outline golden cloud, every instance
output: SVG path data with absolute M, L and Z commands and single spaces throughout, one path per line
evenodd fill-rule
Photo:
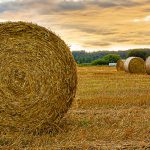
M 114 0 L 54 0 L 56 1 L 50 0 L 25 0 L 27 1 L 19 0 L 10 0 L 8 1 L 0 1 L 0 21 L 4 21 L 9 20 L 15 21 L 19 20 L 37 23 L 48 28 L 53 30 L 65 40 L 73 49 L 81 47 L 88 49 L 115 49 L 133 47 L 150 47 L 150 37 L 149 39 L 150 32 L 149 28 L 150 22 L 150 4 L 148 0 Z

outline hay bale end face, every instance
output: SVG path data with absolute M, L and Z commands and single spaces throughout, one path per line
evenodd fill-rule
M 124 64 L 125 71 L 131 73 L 137 73 L 137 74 L 141 73 L 145 73 L 146 72 L 145 67 L 145 63 L 143 59 L 139 57 L 130 57 L 127 59 L 126 60 Z
M 150 76 L 150 55 L 146 60 L 145 65 L 147 74 L 149 74 Z
M 0 130 L 14 129 L 18 131 L 22 131 L 23 130 L 31 132 L 37 130 L 47 129 L 47 131 L 52 124 L 57 124 L 67 111 L 71 104 L 75 96 L 76 90 L 77 81 L 76 64 L 70 51 L 70 50 L 63 40 L 62 40 L 52 32 L 44 28 L 34 24 L 21 22 L 8 22 L 6 23 L 1 23 L 0 26 L 0 94 Z
M 125 60 L 118 60 L 117 63 L 116 67 L 117 71 L 124 71 L 124 64 Z

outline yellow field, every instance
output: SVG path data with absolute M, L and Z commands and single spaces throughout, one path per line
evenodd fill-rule
M 123 72 L 116 72 L 116 69 L 111 67 L 78 67 L 78 88 L 76 98 L 69 112 L 65 116 L 61 122 L 59 126 L 56 126 L 56 131 L 52 133 L 40 135 L 34 135 L 15 133 L 10 133 L 5 135 L 1 132 L 0 144 L 3 149 L 17 148 L 42 149 L 53 149 L 82 150 L 86 149 L 90 150 L 107 149 L 111 149 L 111 150 L 124 148 L 129 149 L 150 149 L 150 76 L 145 74 L 146 75 L 138 75 L 130 74 Z

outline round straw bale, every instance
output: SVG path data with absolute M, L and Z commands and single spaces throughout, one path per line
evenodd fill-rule
M 150 74 L 150 55 L 146 60 L 145 65 L 147 74 Z
M 52 125 L 57 124 L 67 111 L 71 104 L 75 96 L 76 90 L 77 81 L 76 64 L 70 51 L 69 47 L 57 36 L 52 32 L 44 28 L 37 25 L 31 23 L 19 22 L 9 22 L 5 23 L 1 23 L 0 26 L 0 129 L 13 129 L 19 131 L 28 131 L 30 132 L 35 131 L 48 130 Z
M 146 72 L 145 68 L 144 61 L 142 58 L 138 57 L 130 57 L 127 59 L 126 60 L 124 64 L 125 71 L 131 73 L 145 73 Z
M 117 61 L 117 63 L 116 67 L 117 71 L 124 71 L 124 64 L 125 60 L 121 60 L 121 59 Z

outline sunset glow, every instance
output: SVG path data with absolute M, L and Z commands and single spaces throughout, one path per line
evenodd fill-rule
M 71 50 L 79 50 L 83 49 L 88 51 L 105 50 L 124 50 L 132 48 L 150 48 L 150 0 L 86 0 L 25 0 L 27 1 L 19 0 L 0 0 L 0 22 L 7 21 L 24 21 L 36 23 L 54 31 L 57 34 L 70 46 Z

